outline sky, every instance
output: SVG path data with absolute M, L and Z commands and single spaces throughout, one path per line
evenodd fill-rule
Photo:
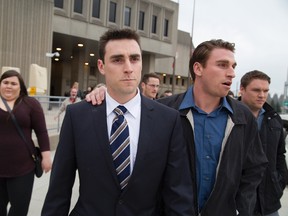
M 288 67 L 288 0 L 176 0 L 179 4 L 178 29 L 190 33 L 195 47 L 204 41 L 214 39 L 221 39 L 235 43 L 235 58 L 237 62 L 236 73 L 231 89 L 235 93 L 239 90 L 240 80 L 245 73 L 254 70 L 259 70 L 269 75 L 271 79 L 270 90 L 271 97 L 276 93 L 280 96 L 284 91 L 284 84 L 287 79 Z M 195 12 L 193 20 L 193 8 L 194 2 L 195 1 Z M 194 28 L 191 27 L 194 19 Z

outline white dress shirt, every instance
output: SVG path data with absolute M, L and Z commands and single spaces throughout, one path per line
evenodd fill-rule
M 124 106 L 128 110 L 127 111 L 124 115 L 124 116 L 127 121 L 129 129 L 130 143 L 130 156 L 131 174 L 133 169 L 136 157 L 138 147 L 139 133 L 140 129 L 141 107 L 141 101 L 140 92 L 138 88 L 137 93 L 137 95 L 125 104 L 120 104 L 116 101 L 109 95 L 107 91 L 106 92 L 106 111 L 107 121 L 108 137 L 110 137 L 111 130 L 113 119 L 114 119 L 116 115 L 113 111 L 116 107 L 120 105 Z

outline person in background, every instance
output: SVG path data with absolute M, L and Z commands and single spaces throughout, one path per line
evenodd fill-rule
M 52 164 L 49 141 L 43 110 L 39 102 L 34 98 L 28 96 L 27 90 L 22 77 L 17 71 L 9 70 L 2 74 L 0 81 L 0 160 L 0 215 L 3 216 L 9 215 L 14 216 L 25 216 L 27 215 L 31 198 L 34 180 L 34 172 L 35 164 L 33 159 L 27 148 L 27 145 L 19 134 L 10 114 L 4 103 L 4 99 L 12 111 L 25 137 L 31 144 L 31 149 L 34 149 L 34 144 L 32 140 L 32 129 L 35 132 L 43 159 L 41 164 L 44 171 L 47 172 L 51 169 Z M 7 214 L 8 203 L 10 207 Z
M 142 64 L 142 54 L 139 35 L 131 29 L 110 29 L 100 37 L 98 67 L 101 74 L 105 76 L 107 90 L 105 102 L 97 107 L 85 101 L 67 107 L 65 118 L 62 126 L 59 143 L 55 155 L 48 191 L 42 211 L 42 216 L 68 215 L 72 190 L 77 170 L 80 184 L 78 200 L 70 215 L 92 216 L 96 215 L 107 216 L 117 215 L 122 216 L 161 216 L 160 200 L 163 200 L 163 210 L 167 216 L 194 216 L 192 188 L 187 152 L 185 146 L 179 113 L 172 109 L 162 105 L 141 95 L 138 86 L 141 78 Z M 115 124 L 121 121 L 119 129 Z
M 55 120 L 58 119 L 63 112 L 67 110 L 66 109 L 68 105 L 76 103 L 81 101 L 82 100 L 78 97 L 77 96 L 77 92 L 78 92 L 77 88 L 73 87 L 72 87 L 70 91 L 70 97 L 65 99 L 62 103 L 57 114 L 54 118 Z
M 153 100 L 156 99 L 158 92 L 160 84 L 160 80 L 159 76 L 155 73 L 146 73 L 148 74 L 144 74 L 141 81 L 141 87 L 143 96 L 147 97 L 148 98 Z
M 278 211 L 281 207 L 280 199 L 283 194 L 283 190 L 285 189 L 288 176 L 287 171 L 287 167 L 285 157 L 285 143 L 283 125 L 282 119 L 276 111 L 266 102 L 269 91 L 270 77 L 266 74 L 258 70 L 254 70 L 245 74 L 241 79 L 240 88 L 241 95 L 240 100 L 249 107 L 251 111 L 257 120 L 259 133 L 264 151 L 268 160 L 268 165 L 261 182 L 257 190 L 257 202 L 254 214 L 256 216 L 279 216 Z
M 253 215 L 256 199 L 256 189 L 262 180 L 262 176 L 267 164 L 267 159 L 264 153 L 258 134 L 257 124 L 254 117 L 250 111 L 245 105 L 238 101 L 233 99 L 228 95 L 235 73 L 236 62 L 234 56 L 235 44 L 220 40 L 214 40 L 206 41 L 197 46 L 189 62 L 189 69 L 194 83 L 186 92 L 158 99 L 159 102 L 180 111 L 183 130 L 190 161 L 191 176 L 194 188 L 194 197 L 198 197 L 194 201 L 194 208 L 197 210 L 196 215 L 207 216 L 220 216 Z M 101 98 L 103 93 L 96 89 L 86 97 L 87 102 L 92 101 L 92 104 L 102 104 Z
M 74 82 L 71 88 L 76 88 L 77 90 L 77 97 L 81 99 L 81 101 L 84 97 L 83 98 L 83 93 L 80 89 L 79 87 L 79 83 L 78 82 Z
M 172 91 L 170 90 L 166 90 L 163 92 L 164 93 L 160 95 L 160 98 L 171 96 L 173 95 Z

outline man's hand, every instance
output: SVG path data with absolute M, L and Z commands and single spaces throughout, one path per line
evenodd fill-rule
M 100 86 L 102 87 L 96 88 L 88 94 L 86 95 L 85 100 L 88 102 L 92 102 L 93 105 L 100 105 L 104 99 L 105 97 L 106 87 L 104 86 Z

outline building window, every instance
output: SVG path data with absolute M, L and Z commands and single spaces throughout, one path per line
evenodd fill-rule
M 114 2 L 110 2 L 109 15 L 109 20 L 110 22 L 114 22 L 115 24 L 116 20 L 116 14 L 117 4 Z
M 185 84 L 185 79 L 182 79 L 182 86 L 186 85 Z
M 163 76 L 163 84 L 166 84 L 166 76 Z
M 170 20 L 166 19 L 164 21 L 164 36 L 167 37 L 168 37 L 168 31 L 169 21 Z
M 173 77 L 170 77 L 170 82 L 169 82 L 171 86 L 173 83 Z
M 156 34 L 157 32 L 157 16 L 153 15 L 152 18 L 152 30 L 151 28 L 152 33 Z
M 144 26 L 145 12 L 144 11 L 140 11 L 139 14 L 139 18 L 138 29 L 140 30 L 144 30 Z
M 100 18 L 100 0 L 93 0 L 92 13 L 92 17 L 99 18 Z
M 124 25 L 126 26 L 130 26 L 131 14 L 131 8 L 129 7 L 125 7 L 124 15 L 125 13 L 124 17 L 125 15 L 124 20 Z
M 63 0 L 54 0 L 54 6 L 58 8 L 62 8 L 63 10 Z
M 82 14 L 83 8 L 83 0 L 74 0 L 74 12 Z

